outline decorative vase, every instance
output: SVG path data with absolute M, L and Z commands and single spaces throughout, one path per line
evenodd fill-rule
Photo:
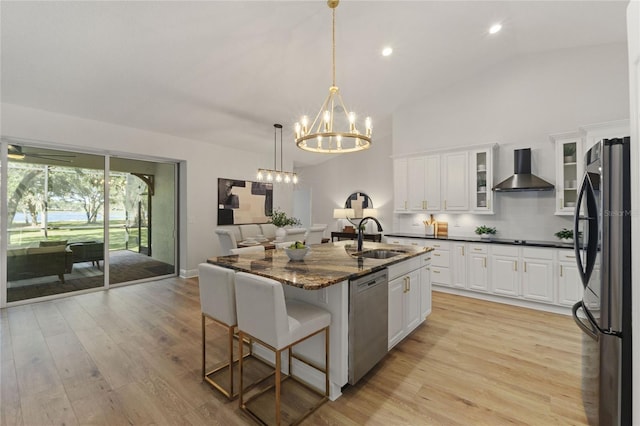
M 561 242 L 569 244 L 573 244 L 573 238 L 563 238 L 562 237 Z
M 278 242 L 283 242 L 286 236 L 286 230 L 282 227 L 278 227 L 275 232 L 275 241 Z

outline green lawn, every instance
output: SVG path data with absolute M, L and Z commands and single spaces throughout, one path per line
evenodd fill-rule
M 103 223 L 99 222 L 88 224 L 78 221 L 72 221 L 70 222 L 59 222 L 49 223 L 47 237 L 45 237 L 44 230 L 39 227 L 23 226 L 13 226 L 9 228 L 9 246 L 13 247 L 24 246 L 37 246 L 39 241 L 48 240 L 67 240 L 67 243 L 85 241 L 104 241 Z M 125 238 L 126 234 L 124 225 L 124 221 L 111 221 L 109 225 L 109 250 L 119 250 L 127 248 L 125 244 Z M 138 228 L 129 228 L 129 242 L 128 249 L 133 250 L 138 250 Z M 142 245 L 147 247 L 147 235 L 146 228 L 142 227 Z

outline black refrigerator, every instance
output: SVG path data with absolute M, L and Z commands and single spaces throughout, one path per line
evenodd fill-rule
M 583 381 L 583 397 L 590 424 L 611 425 L 632 425 L 632 347 L 631 310 L 631 219 L 630 137 L 601 140 L 585 154 L 585 172 L 578 197 L 574 222 L 574 239 L 578 269 L 584 288 L 583 298 L 573 306 L 573 318 L 588 337 L 583 339 Z

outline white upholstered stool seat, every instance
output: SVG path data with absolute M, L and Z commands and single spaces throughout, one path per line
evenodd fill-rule
M 245 253 L 264 253 L 265 249 L 266 248 L 262 245 L 256 245 L 252 246 L 238 248 L 230 249 L 230 254 L 237 255 Z
M 288 374 L 284 377 L 294 379 L 322 397 L 317 403 L 292 423 L 296 424 L 310 414 L 329 398 L 329 328 L 332 315 L 326 310 L 304 302 L 293 300 L 285 300 L 282 284 L 274 280 L 247 273 L 239 272 L 236 275 L 236 300 L 239 336 L 248 337 L 275 352 L 275 384 L 263 392 L 275 390 L 275 424 L 281 424 L 281 384 L 282 378 L 281 353 L 288 349 Z M 295 344 L 323 332 L 325 336 L 325 360 L 324 367 L 308 363 L 302 358 L 296 356 L 291 349 Z M 308 364 L 325 375 L 325 391 L 321 392 L 291 375 L 291 358 Z M 260 423 L 266 423 L 247 405 L 259 395 L 255 395 L 244 402 L 242 347 L 241 347 L 240 368 L 240 408 Z
M 233 270 L 206 263 L 198 265 L 199 275 L 199 288 L 201 308 L 202 346 L 202 380 L 206 382 L 219 391 L 229 399 L 233 399 L 238 396 L 238 388 L 234 389 L 234 364 L 238 364 L 238 360 L 233 360 L 234 342 L 234 336 L 237 324 L 235 293 L 235 274 Z M 221 365 L 207 372 L 206 363 L 206 318 L 210 318 L 215 322 L 227 328 L 227 337 L 228 341 L 227 360 Z M 228 373 L 228 386 L 224 386 L 220 381 L 215 380 L 216 375 L 226 369 Z M 243 346 L 241 339 L 239 347 Z M 251 356 L 251 351 L 246 356 Z M 243 351 L 239 351 L 240 357 Z

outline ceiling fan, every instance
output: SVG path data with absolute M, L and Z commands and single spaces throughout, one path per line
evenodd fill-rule
M 3 141 L 10 142 L 8 145 L 8 158 L 14 160 L 22 160 L 27 157 L 31 158 L 35 158 L 44 160 L 61 162 L 68 163 L 73 162 L 68 158 L 75 158 L 75 155 L 71 154 L 60 154 L 45 152 L 41 153 L 31 152 L 23 150 L 23 146 L 12 143 L 8 139 L 4 138 L 3 137 Z

